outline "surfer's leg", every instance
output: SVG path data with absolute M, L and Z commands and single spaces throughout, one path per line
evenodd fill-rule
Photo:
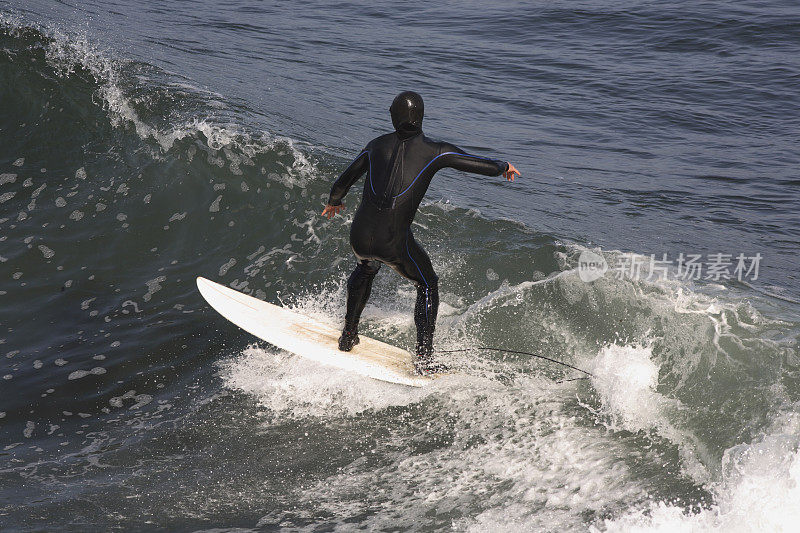
M 347 286 L 347 309 L 345 319 L 345 327 L 339 341 L 339 348 L 344 351 L 349 351 L 358 341 L 357 330 L 360 317 L 370 295 L 373 280 L 380 267 L 380 262 L 371 260 L 359 260 L 358 264 L 348 279 Z
M 381 265 L 381 262 L 370 260 L 361 260 L 353 271 L 348 279 L 347 286 L 348 291 L 347 304 L 347 310 L 345 320 L 345 327 L 348 329 L 357 329 L 360 317 L 370 295 L 373 281 Z
M 432 364 L 433 346 L 433 339 L 439 304 L 438 283 L 438 277 L 434 271 L 429 257 L 414 239 L 412 234 L 408 230 L 404 244 L 404 250 L 399 254 L 400 260 L 391 264 L 392 268 L 405 277 L 413 281 L 417 288 L 417 297 L 415 306 L 414 319 L 417 330 L 417 342 L 416 351 L 418 358 L 418 369 L 428 371 L 436 370 Z
M 417 331 L 417 344 L 416 351 L 419 358 L 429 360 L 433 354 L 433 338 L 438 311 L 439 302 L 438 285 L 417 285 L 417 295 L 415 307 L 414 318 Z

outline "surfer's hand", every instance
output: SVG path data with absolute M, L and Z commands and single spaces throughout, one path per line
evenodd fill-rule
M 503 176 L 509 181 L 514 181 L 515 177 L 515 173 L 518 177 L 520 175 L 519 171 L 509 162 L 508 164 L 508 168 L 504 173 L 503 171 Z
M 346 205 L 342 204 L 336 205 L 336 206 L 328 204 L 324 209 L 321 214 L 323 216 L 327 216 L 328 220 L 334 216 L 344 209 Z

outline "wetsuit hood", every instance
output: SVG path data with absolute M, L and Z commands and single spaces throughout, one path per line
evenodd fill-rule
M 418 93 L 411 91 L 404 91 L 395 97 L 390 108 L 393 126 L 398 133 L 405 134 L 417 133 L 421 131 L 422 122 L 424 114 L 424 106 L 422 98 Z

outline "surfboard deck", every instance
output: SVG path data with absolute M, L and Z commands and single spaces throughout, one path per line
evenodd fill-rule
M 417 387 L 421 387 L 431 383 L 436 376 L 421 376 L 415 373 L 413 367 L 413 355 L 405 350 L 360 334 L 360 343 L 349 352 L 338 351 L 339 331 L 310 317 L 247 295 L 199 276 L 196 282 L 200 293 L 213 308 L 232 323 L 274 346 L 308 359 L 375 379 L 393 383 Z

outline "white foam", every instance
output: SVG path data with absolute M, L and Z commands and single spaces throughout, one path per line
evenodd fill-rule
M 73 380 L 80 379 L 89 375 L 101 375 L 106 373 L 106 369 L 99 367 L 95 367 L 90 370 L 80 370 L 72 372 L 68 377 L 68 380 Z
M 215 200 L 211 203 L 208 210 L 213 213 L 219 211 L 220 207 L 220 202 L 222 198 L 222 195 L 218 195 Z
M 609 345 L 602 348 L 589 365 L 589 369 L 594 375 L 592 383 L 600 398 L 600 413 L 602 422 L 611 430 L 623 429 L 633 432 L 653 433 L 677 445 L 681 455 L 683 472 L 700 484 L 708 482 L 711 476 L 700 458 L 708 455 L 702 443 L 691 433 L 675 425 L 672 421 L 676 413 L 686 409 L 677 399 L 670 398 L 657 391 L 659 367 L 652 359 L 652 346 Z
M 142 297 L 145 302 L 149 302 L 154 294 L 162 289 L 161 283 L 165 282 L 167 278 L 162 275 L 148 281 L 145 284 L 148 290 Z
M 274 414 L 294 418 L 300 418 L 310 416 L 325 417 L 357 414 L 368 409 L 380 409 L 393 405 L 405 405 L 418 400 L 429 392 L 425 389 L 415 389 L 381 382 L 322 365 L 282 351 L 268 351 L 253 345 L 244 351 L 240 356 L 222 363 L 221 375 L 227 387 L 254 395 L 264 407 Z
M 611 429 L 624 429 L 635 431 L 651 429 L 660 422 L 661 410 L 664 398 L 655 391 L 658 381 L 659 367 L 651 360 L 652 352 L 651 347 L 645 346 L 610 345 L 602 348 L 591 364 L 589 369 L 594 375 L 592 382 L 600 397 L 603 413 L 608 415 Z
M 237 261 L 236 258 L 230 258 L 227 262 L 220 266 L 218 274 L 221 277 L 225 276 L 230 269 L 231 268 L 236 265 Z
M 767 435 L 750 444 L 739 445 L 726 450 L 722 463 L 723 479 L 711 486 L 716 502 L 711 508 L 691 511 L 664 502 L 652 503 L 646 508 L 632 511 L 614 520 L 607 520 L 598 528 L 592 528 L 593 531 L 623 532 L 695 532 L 744 533 L 770 531 L 797 531 L 800 520 L 800 430 L 800 414 L 793 412 L 780 418 Z
M 337 517 L 339 529 L 347 529 L 347 520 L 358 517 L 359 526 L 366 530 L 450 528 L 471 531 L 537 531 L 582 528 L 585 514 L 641 495 L 643 488 L 633 477 L 622 459 L 627 452 L 600 430 L 576 421 L 574 414 L 563 408 L 572 388 L 557 386 L 541 378 L 521 377 L 509 386 L 493 381 L 466 376 L 447 381 L 428 391 L 422 408 L 388 426 L 374 446 L 363 450 L 364 457 L 355 460 L 335 475 L 304 489 L 299 495 L 300 502 Z M 438 516 L 452 513 L 458 516 L 463 509 L 482 510 L 474 517 L 449 521 Z M 368 458 L 374 453 L 382 459 L 375 464 Z
M 43 255 L 45 259 L 49 259 L 53 257 L 56 253 L 51 249 L 45 245 L 38 245 L 38 249 L 40 250 Z

